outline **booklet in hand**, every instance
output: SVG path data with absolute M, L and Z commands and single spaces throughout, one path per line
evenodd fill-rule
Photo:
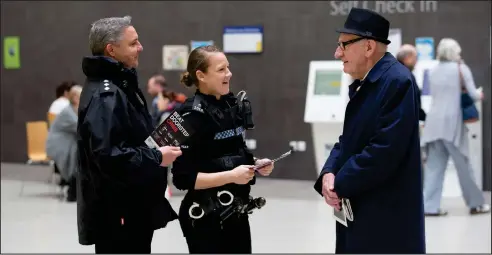
M 290 155 L 291 155 L 292 151 L 293 150 L 289 150 L 289 151 L 279 156 L 279 157 L 267 162 L 260 165 L 254 167 L 254 169 L 255 171 L 260 169 L 271 164 L 284 158 Z
M 179 146 L 189 139 L 194 132 L 189 123 L 186 123 L 182 117 L 178 112 L 174 111 L 150 134 L 150 136 L 144 142 L 151 148 L 156 148 L 164 146 Z

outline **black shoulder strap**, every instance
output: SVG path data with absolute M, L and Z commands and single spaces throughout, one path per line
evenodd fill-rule
M 192 110 L 201 112 L 202 113 L 207 113 L 214 121 L 219 127 L 221 122 L 221 121 L 224 117 L 224 115 L 218 108 L 213 105 L 209 104 L 198 94 L 196 94 L 195 97 L 193 104 Z
M 101 82 L 98 83 L 100 84 L 98 89 L 100 94 L 102 95 L 107 94 L 112 94 L 116 93 L 117 89 L 117 86 L 111 81 L 106 79 Z

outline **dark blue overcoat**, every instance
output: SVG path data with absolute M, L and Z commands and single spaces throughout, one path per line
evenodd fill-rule
M 357 79 L 349 88 L 350 100 L 346 109 L 343 132 L 330 154 L 314 187 L 317 192 L 321 194 L 322 189 L 322 175 L 330 172 L 335 174 L 335 191 L 339 197 L 350 199 L 354 219 L 345 227 L 337 222 L 336 233 L 336 253 L 425 253 L 425 235 L 422 188 L 422 175 L 418 120 L 419 109 L 418 100 L 418 88 L 412 78 L 410 71 L 396 60 L 391 54 L 387 53 L 373 68 L 362 83 Z

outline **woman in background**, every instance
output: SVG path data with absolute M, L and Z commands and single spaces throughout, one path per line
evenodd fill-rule
M 461 48 L 456 40 L 445 38 L 440 41 L 437 50 L 437 58 L 440 63 L 430 72 L 430 88 L 432 99 L 432 104 L 426 119 L 426 123 L 424 127 L 421 142 L 427 157 L 424 167 L 424 207 L 426 216 L 442 216 L 448 213 L 440 208 L 444 178 L 449 156 L 453 159 L 455 165 L 464 199 L 470 210 L 470 214 L 486 213 L 490 211 L 489 205 L 485 204 L 483 194 L 475 182 L 473 171 L 470 161 L 469 152 L 468 130 L 463 120 L 461 105 L 462 86 L 475 101 L 483 99 L 483 93 L 476 88 L 470 68 L 461 61 Z
M 58 168 L 61 176 L 64 181 L 68 183 L 67 201 L 71 202 L 76 201 L 76 186 L 75 175 L 77 171 L 78 164 L 77 151 L 77 134 L 78 108 L 82 87 L 78 85 L 73 85 L 68 94 L 69 105 L 60 112 L 50 127 L 46 144 L 47 155 L 54 161 Z

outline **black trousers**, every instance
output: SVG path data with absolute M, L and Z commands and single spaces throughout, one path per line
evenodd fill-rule
M 189 218 L 184 219 L 180 217 L 180 221 L 183 233 L 186 239 L 189 251 L 192 254 L 201 253 L 216 254 L 220 253 L 233 254 L 252 254 L 251 235 L 249 222 L 247 214 L 240 217 L 232 216 L 225 221 L 221 226 L 219 221 L 215 219 L 205 220 L 199 223 L 197 222 L 193 227 Z
M 104 230 L 99 232 L 95 244 L 95 254 L 151 254 L 151 246 L 154 230 L 148 229 L 135 228 L 124 226 L 119 226 Z

